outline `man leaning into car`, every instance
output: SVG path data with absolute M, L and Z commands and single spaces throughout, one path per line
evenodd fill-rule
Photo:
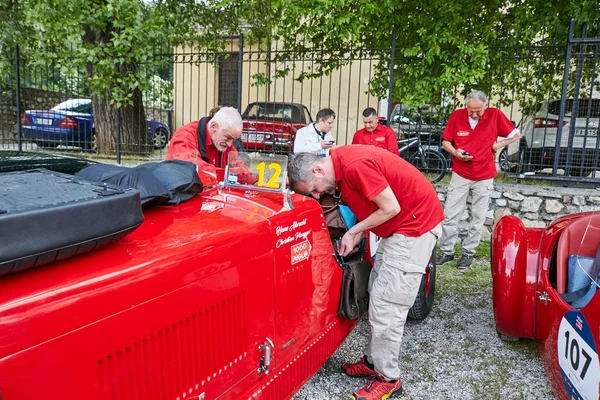
M 427 179 L 414 167 L 396 155 L 374 146 L 354 145 L 330 149 L 330 156 L 324 157 L 310 153 L 301 153 L 293 155 L 288 164 L 288 176 L 293 190 L 319 199 L 323 193 L 332 194 L 338 189 L 343 199 L 354 213 L 360 222 L 351 227 L 344 235 L 339 246 L 340 256 L 348 255 L 362 239 L 365 231 L 369 230 L 382 238 L 378 247 L 374 264 L 369 281 L 369 321 L 371 328 L 371 335 L 363 357 L 357 363 L 343 363 L 342 370 L 349 376 L 368 376 L 371 380 L 352 396 L 357 400 L 378 400 L 399 395 L 403 391 L 398 362 L 405 321 L 417 295 L 423 275 L 436 242 L 440 235 L 443 212 L 437 194 Z
M 445 215 L 440 242 L 441 255 L 436 259 L 438 266 L 454 259 L 454 248 L 459 232 L 458 226 L 461 218 L 467 208 L 467 198 L 470 191 L 472 197 L 470 222 L 466 237 L 462 241 L 462 255 L 458 262 L 459 270 L 464 271 L 470 266 L 481 237 L 481 232 L 485 219 L 493 186 L 493 180 L 497 173 L 494 156 L 497 151 L 520 138 L 521 134 L 511 121 L 497 108 L 488 107 L 488 96 L 481 91 L 474 91 L 467 96 L 465 108 L 454 111 L 451 115 L 442 135 L 442 146 L 452 157 L 452 176 L 448 188 L 444 209 Z M 498 137 L 506 138 L 497 142 Z
M 219 179 L 223 179 L 223 172 L 229 160 L 229 154 L 238 154 L 233 143 L 240 138 L 243 125 L 240 113 L 233 107 L 222 107 L 211 117 L 205 117 L 198 121 L 193 121 L 177 129 L 172 138 L 165 159 L 177 159 L 191 162 L 198 165 L 198 170 L 207 172 Z M 229 166 L 234 168 L 231 172 L 237 172 L 239 183 L 246 183 L 253 180 L 252 175 L 241 159 L 237 159 Z

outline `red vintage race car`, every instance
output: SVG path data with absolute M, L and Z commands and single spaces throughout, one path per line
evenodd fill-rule
M 493 286 L 493 308 L 497 331 L 503 340 L 516 340 L 521 337 L 538 340 L 547 376 L 557 398 L 561 400 L 574 399 L 597 400 L 600 395 L 600 368 L 598 354 L 600 343 L 600 295 L 598 291 L 600 262 L 600 212 L 589 212 L 564 216 L 551 223 L 545 228 L 526 228 L 516 216 L 505 216 L 496 223 L 493 233 L 491 254 Z
M 264 102 L 258 102 L 250 103 L 242 114 L 243 122 L 243 127 L 241 139 L 245 149 L 248 151 L 268 152 L 286 154 L 292 151 L 296 133 L 296 131 L 312 122 L 312 118 L 308 109 L 303 105 L 298 103 L 276 102 Z
M 339 265 L 353 262 L 336 258 L 322 207 L 314 200 L 285 190 L 285 165 L 270 159 L 268 163 L 254 166 L 264 187 L 241 186 L 231 179 L 220 183 L 203 175 L 204 191 L 179 205 L 145 208 L 140 226 L 118 232 L 117 237 L 104 236 L 94 241 L 85 240 L 50 251 L 31 250 L 31 254 L 7 256 L 6 246 L 0 253 L 0 396 L 3 400 L 26 399 L 281 399 L 289 398 L 312 376 L 345 339 L 357 322 L 339 316 L 345 270 Z M 0 158 L 0 179 L 30 165 L 41 169 L 10 177 L 8 181 L 25 183 L 37 174 L 42 174 L 42 181 L 57 180 L 54 191 L 38 191 L 36 199 L 51 198 L 35 211 L 27 211 L 19 201 L 9 202 L 4 195 L 17 187 L 5 184 L 0 201 L 0 230 L 4 247 L 11 239 L 15 249 L 29 249 L 14 238 L 27 231 L 36 236 L 29 246 L 75 232 L 75 240 L 88 229 L 111 221 L 136 220 L 137 211 L 108 205 L 111 200 L 131 193 L 104 185 L 94 189 L 99 198 L 75 201 L 72 209 L 59 206 L 63 221 L 52 221 L 53 208 L 73 195 L 65 192 L 73 173 L 86 166 L 86 162 L 43 155 L 30 160 L 31 155 L 19 153 Z M 410 315 L 423 319 L 432 307 L 435 283 L 435 268 L 432 264 L 424 277 L 418 299 Z M 362 263 L 372 260 L 373 244 L 367 242 L 352 257 Z M 82 190 L 83 182 L 73 178 L 78 190 Z

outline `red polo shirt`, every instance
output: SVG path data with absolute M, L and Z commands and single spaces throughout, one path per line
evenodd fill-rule
M 494 155 L 491 149 L 499 136 L 504 137 L 508 136 L 515 128 L 512 122 L 506 117 L 502 111 L 496 108 L 488 107 L 474 129 L 470 127 L 467 108 L 457 110 L 452 113 L 442 135 L 442 139 L 450 141 L 456 149 L 462 149 L 467 152 L 473 157 L 471 161 L 462 161 L 452 156 L 452 171 L 466 179 L 478 181 L 494 178 L 497 174 Z
M 337 186 L 343 199 L 361 222 L 379 208 L 372 200 L 389 185 L 399 203 L 402 210 L 396 216 L 371 230 L 378 236 L 387 237 L 395 233 L 413 237 L 420 236 L 436 227 L 444 218 L 442 207 L 434 189 L 425 176 L 410 164 L 398 156 L 374 146 L 354 145 L 335 148 L 330 151 L 336 178 Z
M 373 132 L 369 132 L 364 128 L 355 132 L 352 142 L 352 144 L 358 144 L 373 145 L 387 150 L 399 156 L 398 144 L 396 135 L 392 129 L 383 125 L 379 124 Z

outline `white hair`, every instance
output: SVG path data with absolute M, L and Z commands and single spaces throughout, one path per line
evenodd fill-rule
M 218 123 L 219 128 L 224 130 L 229 131 L 233 130 L 239 133 L 242 131 L 243 125 L 241 116 L 235 108 L 231 107 L 223 107 L 215 114 L 211 120 L 211 122 L 214 121 Z
M 466 99 L 467 103 L 470 100 L 482 101 L 486 106 L 488 103 L 488 98 L 486 94 L 482 91 L 478 90 L 475 90 L 468 95 Z

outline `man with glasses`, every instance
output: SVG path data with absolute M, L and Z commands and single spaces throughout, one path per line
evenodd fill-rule
M 191 162 L 198 165 L 198 170 L 214 175 L 218 179 L 223 179 L 223 173 L 228 161 L 230 153 L 237 154 L 234 143 L 241 135 L 243 125 L 241 116 L 235 108 L 229 107 L 223 107 L 216 112 L 213 117 L 204 117 L 198 121 L 194 121 L 183 126 L 176 131 L 171 139 L 165 159 L 177 159 Z M 241 183 L 251 182 L 252 175 L 241 159 L 237 159 L 238 163 L 235 167 L 239 168 L 238 178 Z
M 467 107 L 452 112 L 442 136 L 442 146 L 452 157 L 452 177 L 449 185 L 444 208 L 445 219 L 442 225 L 442 235 L 440 241 L 441 255 L 436 259 L 438 266 L 454 259 L 454 248 L 459 232 L 458 224 L 467 207 L 467 198 L 471 192 L 471 215 L 467 235 L 462 241 L 462 255 L 458 262 L 458 269 L 463 272 L 470 266 L 480 239 L 493 187 L 493 180 L 497 173 L 494 156 L 497 151 L 520 138 L 521 134 L 511 121 L 497 108 L 488 107 L 488 98 L 484 92 L 476 90 L 468 95 L 466 101 Z M 502 141 L 497 141 L 498 137 L 504 137 Z

